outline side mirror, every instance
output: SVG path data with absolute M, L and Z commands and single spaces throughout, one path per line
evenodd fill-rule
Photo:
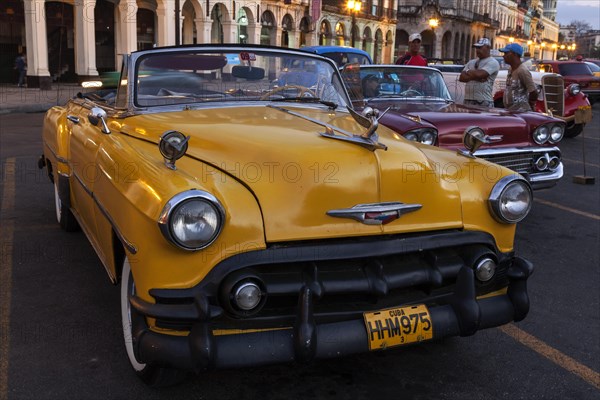
M 111 133 L 106 123 L 107 114 L 105 110 L 99 107 L 93 107 L 88 115 L 88 120 L 92 125 L 97 126 L 101 121 L 102 127 L 101 131 L 106 134 Z

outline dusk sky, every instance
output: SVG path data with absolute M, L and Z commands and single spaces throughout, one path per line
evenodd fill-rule
M 567 25 L 573 20 L 581 20 L 590 24 L 593 30 L 600 30 L 600 0 L 558 0 L 556 21 L 563 25 Z

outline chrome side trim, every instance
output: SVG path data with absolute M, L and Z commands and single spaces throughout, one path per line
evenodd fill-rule
M 126 239 L 119 229 L 117 225 L 108 212 L 95 195 L 86 185 L 74 171 L 73 175 L 78 183 L 81 185 L 84 190 L 94 201 L 98 208 L 101 212 L 107 219 L 111 225 L 117 236 L 121 242 L 127 249 L 131 254 L 137 254 L 137 247 L 130 241 Z
M 422 204 L 407 204 L 400 202 L 384 202 L 378 203 L 359 204 L 347 209 L 341 209 L 329 210 L 326 214 L 333 217 L 353 219 L 367 225 L 384 225 L 397 219 L 405 214 L 416 211 L 422 208 Z
M 87 186 L 83 181 L 77 174 L 74 170 L 73 172 L 73 175 L 78 183 L 79 183 L 87 194 L 91 197 L 93 197 L 93 192 Z
M 47 143 L 44 143 L 46 148 L 49 150 L 56 159 L 58 161 L 65 164 L 69 164 L 69 161 L 66 159 L 58 155 L 56 151 Z
M 136 254 L 138 250 L 136 246 L 131 241 L 127 240 L 118 228 L 115 222 L 109 214 L 108 212 L 95 195 L 91 195 L 94 201 L 103 215 L 107 218 L 114 230 L 117 236 L 121 242 L 127 249 L 131 254 Z

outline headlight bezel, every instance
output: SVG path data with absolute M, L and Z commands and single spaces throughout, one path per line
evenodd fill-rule
M 535 143 L 540 144 L 540 145 L 545 143 L 549 140 L 551 131 L 551 127 L 549 127 L 549 124 L 542 124 L 536 128 L 532 134 L 532 137 Z M 547 132 L 546 133 L 546 137 L 544 138 L 540 138 L 540 134 L 544 128 Z
M 520 175 L 509 175 L 502 178 L 495 184 L 490 194 L 488 201 L 492 215 L 498 222 L 510 224 L 514 224 L 522 221 L 528 215 L 531 210 L 533 202 L 533 192 L 530 183 Z M 507 189 L 514 187 L 516 185 L 520 186 L 522 185 L 525 189 L 524 193 L 528 194 L 528 203 L 524 212 L 519 216 L 515 218 L 509 218 L 503 211 L 503 196 L 507 193 Z
M 422 144 L 431 145 L 435 145 L 438 137 L 438 133 L 437 129 L 433 128 L 425 127 L 427 128 L 418 128 L 407 131 L 402 134 L 405 139 L 418 142 Z M 423 138 L 430 134 L 432 138 L 431 142 L 425 142 Z M 416 141 L 406 136 L 409 135 L 416 135 Z
M 197 251 L 205 248 L 211 245 L 218 237 L 222 231 L 226 215 L 224 208 L 215 196 L 207 192 L 195 189 L 179 193 L 171 198 L 165 205 L 159 217 L 158 222 L 160 230 L 163 235 L 169 242 L 182 249 L 188 251 Z M 212 207 L 217 218 L 216 228 L 208 240 L 204 241 L 201 245 L 191 245 L 187 244 L 174 233 L 172 223 L 175 215 L 183 206 L 193 201 L 200 201 Z
M 565 126 L 562 124 L 555 124 L 550 127 L 550 134 L 548 140 L 551 143 L 555 144 L 559 142 L 563 139 L 565 131 Z M 553 138 L 553 132 L 555 128 L 557 128 L 561 129 L 560 137 L 557 138 L 559 139 Z
M 575 83 L 573 83 L 568 86 L 567 90 L 570 96 L 576 96 L 581 92 L 581 88 L 579 84 Z

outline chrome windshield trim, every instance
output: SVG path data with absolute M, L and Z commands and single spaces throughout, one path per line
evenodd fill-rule
M 352 219 L 367 225 L 384 225 L 395 220 L 408 213 L 416 211 L 422 208 L 422 204 L 407 204 L 400 202 L 383 202 L 381 203 L 375 203 L 359 204 L 350 208 L 329 210 L 325 213 L 332 217 Z

